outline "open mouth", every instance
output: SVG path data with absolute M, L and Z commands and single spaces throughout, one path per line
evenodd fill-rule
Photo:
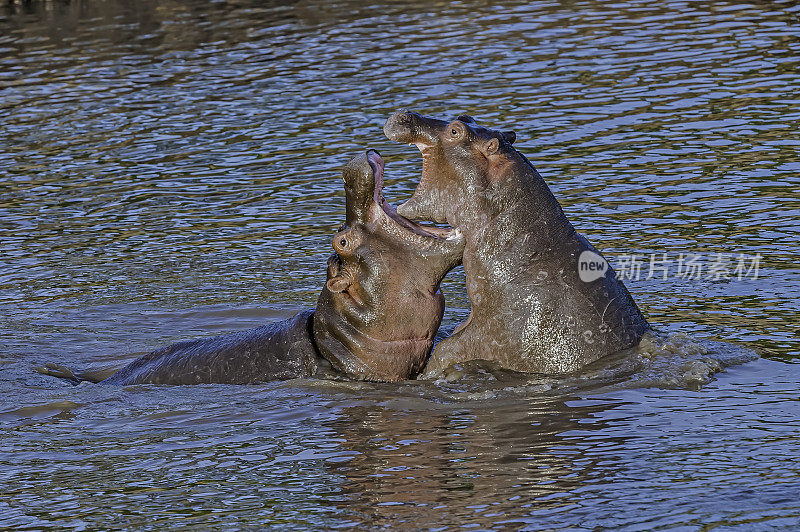
M 460 230 L 449 227 L 439 227 L 428 225 L 423 225 L 408 219 L 397 213 L 396 208 L 385 199 L 382 192 L 384 183 L 383 179 L 385 164 L 381 156 L 375 150 L 369 150 L 367 157 L 374 174 L 374 192 L 373 199 L 390 219 L 405 229 L 421 236 L 447 240 L 459 238 L 461 235 Z

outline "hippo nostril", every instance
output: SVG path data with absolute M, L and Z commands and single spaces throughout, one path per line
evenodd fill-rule
M 407 124 L 411 119 L 412 114 L 408 109 L 404 109 L 397 111 L 393 114 L 391 118 L 396 122 L 400 124 Z

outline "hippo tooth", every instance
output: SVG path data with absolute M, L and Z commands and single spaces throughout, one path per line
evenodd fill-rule
M 456 228 L 448 235 L 447 240 L 452 240 L 461 238 L 462 234 L 460 228 Z

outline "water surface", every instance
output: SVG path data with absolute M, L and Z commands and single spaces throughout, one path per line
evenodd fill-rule
M 403 527 L 706 529 L 794 528 L 800 521 L 798 365 L 800 186 L 797 89 L 800 84 L 800 9 L 795 2 L 451 2 L 145 2 L 11 2 L 0 8 L 0 425 L 0 527 L 38 528 Z M 477 371 L 453 382 L 390 385 L 296 381 L 259 386 L 129 387 L 70 386 L 33 372 L 34 365 L 53 361 L 74 367 L 113 364 L 177 340 L 254 327 L 316 304 L 333 232 L 343 220 L 342 164 L 365 147 L 379 148 L 387 162 L 387 197 L 396 202 L 410 195 L 422 166 L 416 149 L 387 142 L 380 129 L 387 116 L 400 107 L 444 117 L 467 113 L 488 124 L 516 130 L 518 146 L 544 175 L 571 220 L 614 264 L 628 256 L 698 254 L 707 264 L 715 255 L 761 257 L 757 279 L 641 278 L 626 283 L 648 318 L 673 343 L 631 362 L 610 379 L 520 379 Z M 441 334 L 446 334 L 469 313 L 460 269 L 444 282 L 448 308 Z M 746 364 L 742 349 L 755 349 L 763 358 Z

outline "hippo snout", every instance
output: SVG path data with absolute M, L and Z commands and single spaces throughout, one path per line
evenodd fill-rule
M 413 115 L 406 110 L 401 110 L 392 114 L 387 120 L 383 129 L 386 136 L 389 140 L 400 142 L 413 142 Z
M 439 136 L 445 129 L 448 123 L 440 120 L 423 116 L 417 113 L 404 110 L 396 112 L 390 116 L 384 126 L 384 132 L 388 139 L 398 142 L 427 145 L 431 145 L 435 144 Z

